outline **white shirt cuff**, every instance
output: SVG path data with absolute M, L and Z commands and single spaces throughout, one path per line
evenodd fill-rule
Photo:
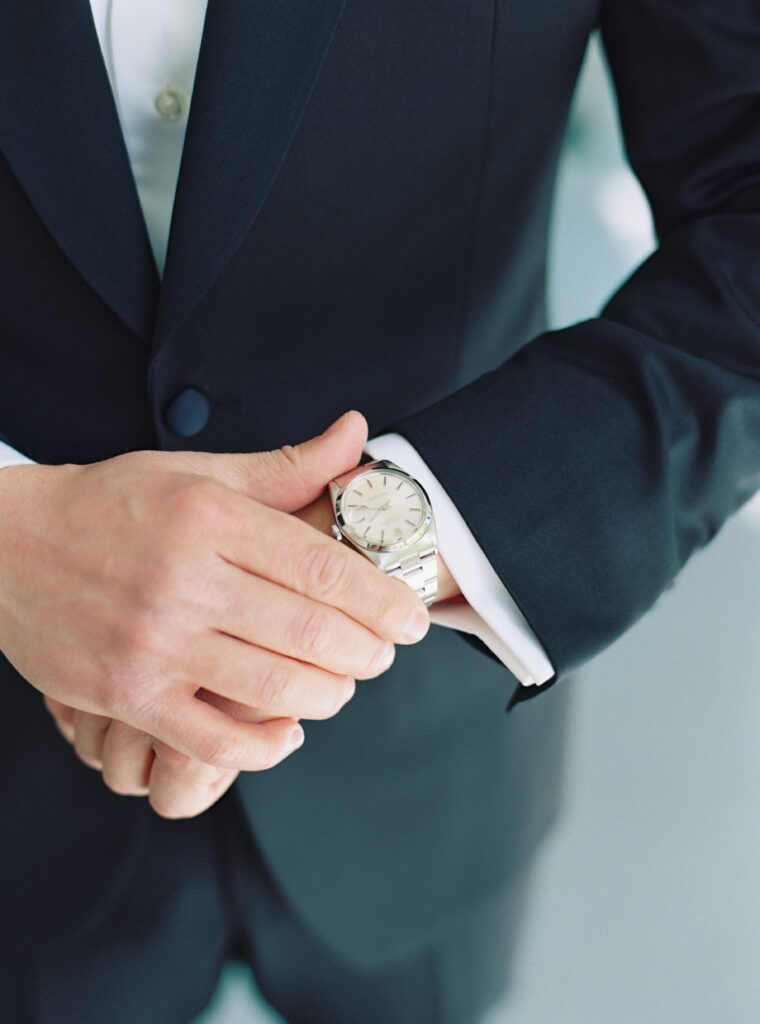
M 467 603 L 456 601 L 439 602 L 430 609 L 431 621 L 439 625 L 463 631 L 478 636 L 524 686 L 543 684 L 551 679 L 555 673 L 549 658 L 509 592 L 499 578 L 451 499 L 411 444 L 399 434 L 391 433 L 369 440 L 365 450 L 376 460 L 387 459 L 396 463 L 421 483 L 428 492 L 434 511 L 440 552 Z
M 33 464 L 33 460 L 29 459 L 8 445 L 0 441 L 0 469 L 16 465 Z

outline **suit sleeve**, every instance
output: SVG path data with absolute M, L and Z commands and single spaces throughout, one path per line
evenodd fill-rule
M 755 0 L 609 0 L 602 4 L 601 29 L 616 88 L 629 160 L 650 198 L 659 240 L 658 250 L 613 296 L 599 318 L 537 337 L 506 363 L 459 391 L 394 426 L 417 448 L 453 499 L 501 579 L 506 582 L 556 669 L 555 682 L 602 650 L 648 610 L 691 555 L 713 537 L 725 519 L 760 487 L 760 8 Z M 513 701 L 532 696 L 534 688 L 516 693 Z
M 434 509 L 439 551 L 463 597 L 436 603 L 430 609 L 431 621 L 435 624 L 456 630 L 469 637 L 477 637 L 493 656 L 504 664 L 525 687 L 547 682 L 555 674 L 552 666 L 509 592 L 491 566 L 454 504 L 414 448 L 398 434 L 387 434 L 369 440 L 365 448 L 374 459 L 387 459 L 403 467 L 424 486 Z
M 12 466 L 32 463 L 32 461 L 15 449 L 10 446 L 0 434 L 0 469 Z

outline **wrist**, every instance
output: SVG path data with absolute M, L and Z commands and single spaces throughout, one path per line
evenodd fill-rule
M 325 493 L 310 505 L 295 513 L 297 517 L 321 532 L 330 535 L 332 526 L 335 522 L 332 505 L 329 496 Z M 453 598 L 461 594 L 460 589 L 450 572 L 439 551 L 438 556 L 438 588 L 436 598 L 436 603 Z
M 461 595 L 460 589 L 450 572 L 446 564 L 439 551 L 438 556 L 438 587 L 435 604 Z
M 57 466 L 30 463 L 0 467 L 0 649 L 2 649 L 8 621 L 11 616 L 13 581 L 20 573 L 27 574 L 31 569 L 31 560 L 38 557 L 34 550 L 34 537 L 45 538 L 44 519 L 53 500 L 53 488 L 69 472 L 80 467 L 65 465 Z

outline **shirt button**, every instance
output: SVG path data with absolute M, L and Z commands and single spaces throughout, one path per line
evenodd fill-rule
M 159 116 L 166 121 L 174 121 L 179 119 L 184 113 L 186 106 L 185 96 L 178 90 L 172 87 L 166 87 L 157 94 L 154 101 L 155 108 Z
M 209 421 L 211 409 L 209 399 L 200 391 L 192 387 L 188 387 L 173 398 L 166 409 L 165 416 L 165 421 L 168 427 L 177 435 L 184 437 L 191 437 L 201 432 Z

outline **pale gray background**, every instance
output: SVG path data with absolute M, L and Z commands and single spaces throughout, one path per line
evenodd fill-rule
M 716 541 L 693 561 L 652 613 L 593 663 L 575 685 L 577 691 L 564 817 L 541 855 L 532 904 L 517 967 L 514 993 L 489 1016 L 488 1024 L 742 1024 L 760 1020 L 760 780 L 760 500 L 756 499 L 726 526 Z M 595 314 L 606 296 L 653 245 L 648 213 L 638 187 L 623 162 L 613 105 L 597 45 L 591 49 L 577 95 L 563 164 L 555 216 L 552 268 L 552 316 L 557 327 Z M 227 969 L 213 1005 L 195 1024 L 273 1024 L 281 1019 L 262 1005 L 242 968 Z

